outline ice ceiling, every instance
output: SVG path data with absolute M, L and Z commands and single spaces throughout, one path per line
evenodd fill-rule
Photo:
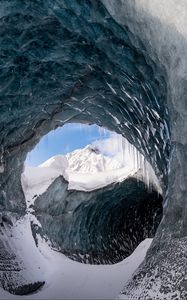
M 0 4 L 0 110 L 1 114 L 0 125 L 1 164 L 0 169 L 0 207 L 2 212 L 17 218 L 25 212 L 25 203 L 20 181 L 23 164 L 27 153 L 32 149 L 42 136 L 51 130 L 68 122 L 94 123 L 107 128 L 123 135 L 144 154 L 155 170 L 166 191 L 169 156 L 172 142 L 172 157 L 170 161 L 170 171 L 177 174 L 170 177 L 164 218 L 144 266 L 129 285 L 125 292 L 135 296 L 138 289 L 138 283 L 142 281 L 142 299 L 149 299 L 149 291 L 154 287 L 151 278 L 162 278 L 163 286 L 170 286 L 169 291 L 173 293 L 177 290 L 182 300 L 186 297 L 186 281 L 182 279 L 185 273 L 184 252 L 186 229 L 185 212 L 181 208 L 186 192 L 185 178 L 186 144 L 185 138 L 181 141 L 186 129 L 184 121 L 186 116 L 185 67 L 179 59 L 180 52 L 174 38 L 169 51 L 167 41 L 177 36 L 180 44 L 185 45 L 182 36 L 167 24 L 167 30 L 151 14 L 147 17 L 143 6 L 139 7 L 135 1 L 116 1 L 108 1 L 107 8 L 100 1 L 90 0 L 56 0 L 52 1 L 2 0 Z M 168 245 L 172 248 L 178 247 L 178 253 L 183 254 L 179 257 L 175 257 L 175 264 L 171 263 L 173 257 L 168 250 Z M 170 283 L 167 275 L 166 266 L 174 271 Z M 166 294 L 168 290 L 161 286 L 157 292 Z M 170 73 L 175 68 L 176 72 L 181 71 L 179 78 Z M 180 275 L 175 272 L 178 267 L 182 268 Z M 164 40 L 161 32 L 169 33 Z M 186 47 L 181 47 L 183 56 Z M 174 278 L 177 288 L 172 285 Z M 167 261 L 164 265 L 167 250 Z M 178 56 L 173 59 L 174 53 Z

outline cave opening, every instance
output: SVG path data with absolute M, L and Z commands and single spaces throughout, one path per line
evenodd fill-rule
M 37 246 L 39 236 L 45 237 L 53 248 L 73 259 L 83 263 L 98 264 L 114 264 L 121 261 L 131 254 L 140 243 L 147 238 L 153 238 L 162 217 L 162 190 L 161 185 L 152 167 L 141 153 L 121 135 L 111 132 L 96 125 L 84 125 L 77 123 L 70 123 L 51 132 L 42 138 L 39 143 L 27 156 L 22 177 L 22 185 L 26 200 L 27 210 L 31 217 L 32 231 Z

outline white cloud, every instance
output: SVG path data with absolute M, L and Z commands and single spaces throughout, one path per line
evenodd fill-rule
M 97 147 L 101 152 L 102 153 L 106 155 L 113 156 L 116 160 L 120 161 L 123 165 L 130 165 L 128 164 L 134 165 L 136 161 L 136 157 L 140 155 L 137 149 L 132 145 L 124 138 L 120 135 L 115 133 L 112 133 L 110 138 L 98 140 L 93 143 L 93 145 Z

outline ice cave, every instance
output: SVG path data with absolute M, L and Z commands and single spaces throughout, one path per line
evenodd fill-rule
M 187 0 L 52 0 L 0 0 L 0 230 L 0 299 L 141 299 L 164 299 L 187 300 L 187 295 L 187 183 Z M 37 168 L 25 168 L 26 157 L 48 133 L 70 124 L 96 125 L 120 136 L 138 155 L 154 173 L 154 183 L 150 189 L 147 185 L 145 173 L 139 177 L 139 169 L 124 179 L 124 168 L 113 162 L 111 158 L 103 156 L 97 148 L 89 146 L 80 151 L 48 161 Z M 76 167 L 72 160 L 82 154 L 86 162 L 104 162 L 110 171 L 94 178 L 85 175 L 83 183 L 75 173 Z M 45 184 L 36 187 L 42 174 Z M 102 288 L 103 294 L 97 293 Z

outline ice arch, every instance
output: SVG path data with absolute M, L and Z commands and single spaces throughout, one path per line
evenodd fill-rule
M 39 140 L 48 131 L 67 122 L 95 123 L 122 134 L 144 154 L 154 168 L 166 191 L 170 143 L 172 147 L 172 155 L 170 161 L 169 185 L 165 205 L 165 215 L 154 242 L 145 262 L 124 292 L 129 295 L 146 299 L 150 299 L 150 291 L 155 290 L 155 296 L 170 293 L 179 296 L 181 300 L 186 298 L 185 259 L 186 235 L 186 186 L 185 182 L 186 176 L 186 92 L 185 88 L 186 78 L 186 42 L 184 32 L 177 30 L 184 26 L 174 27 L 171 22 L 164 23 L 144 6 L 140 6 L 137 1 L 103 1 L 104 5 L 100 1 L 88 0 L 21 1 L 17 0 L 2 0 L 0 4 L 0 41 L 1 53 L 0 64 L 1 68 L 0 95 L 1 116 L 0 125 L 1 162 L 0 167 L 0 207 L 3 214 L 17 218 L 25 212 L 25 203 L 20 181 L 23 163 L 27 153 Z M 0 276 L 2 285 L 8 289 L 13 277 L 11 271 L 7 273 L 3 271 Z M 17 283 L 23 279 L 18 267 Z M 159 6 L 159 1 L 153 1 L 155 11 Z M 167 1 L 173 8 L 175 14 L 174 1 Z M 140 296 L 138 283 L 143 287 Z M 1 248 L 5 252 L 5 245 L 2 241 Z M 171 140 L 169 130 L 169 120 L 171 127 Z M 139 1 L 143 5 L 147 1 Z M 161 279 L 162 285 L 158 285 Z M 175 272 L 179 268 L 180 272 Z

